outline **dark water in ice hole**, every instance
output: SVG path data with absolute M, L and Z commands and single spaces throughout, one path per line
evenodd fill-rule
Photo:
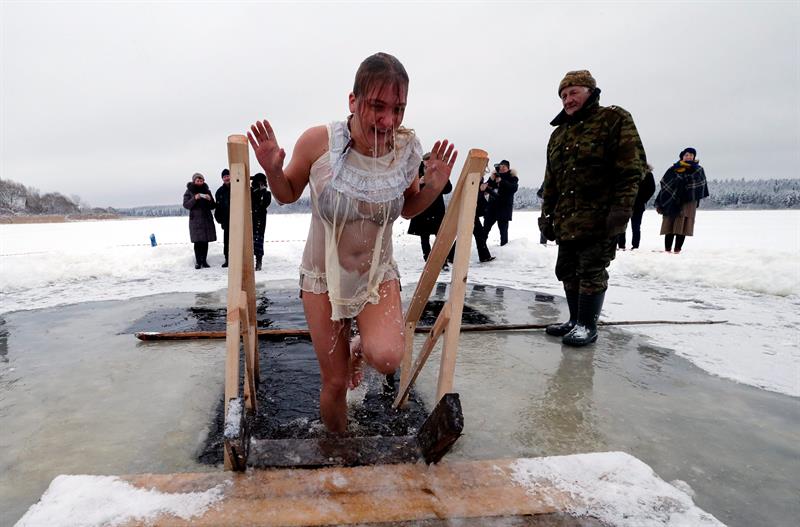
M 279 341 L 259 339 L 260 381 L 257 391 L 258 410 L 250 430 L 254 439 L 303 439 L 321 437 L 326 433 L 319 420 L 319 397 L 320 383 L 318 363 L 309 339 L 290 337 Z M 430 412 L 414 389 L 403 409 L 397 410 L 391 408 L 400 373 L 391 378 L 381 378 L 374 372 L 367 370 L 366 392 L 362 403 L 350 409 L 348 434 L 356 436 L 397 436 L 414 435 Z M 169 332 L 186 331 L 224 331 L 226 326 L 226 308 L 192 307 L 184 309 L 163 309 L 150 312 L 129 327 L 126 332 L 149 331 Z M 257 328 L 306 328 L 305 318 L 295 291 L 264 291 L 257 300 Z M 218 401 L 206 442 L 198 454 L 198 461 L 212 466 L 223 462 L 222 438 L 224 425 L 223 396 Z M 433 299 L 427 303 L 420 319 L 421 325 L 433 325 L 445 301 Z M 463 309 L 462 324 L 492 324 L 492 319 L 466 304 Z M 240 375 L 243 376 L 244 366 L 240 359 Z

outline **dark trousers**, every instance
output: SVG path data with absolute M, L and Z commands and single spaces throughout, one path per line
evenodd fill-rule
M 424 260 L 427 261 L 429 255 L 432 249 L 430 241 L 430 234 L 423 234 L 425 235 L 420 235 L 421 245 Z M 454 259 L 455 245 L 453 245 L 447 257 L 447 262 L 452 263 Z
M 639 211 L 634 211 L 630 221 L 632 233 L 631 248 L 636 249 L 639 247 L 641 235 L 641 224 L 644 212 L 644 210 Z M 618 247 L 624 249 L 626 245 L 626 233 L 624 232 L 619 234 L 617 239 Z
M 508 243 L 508 228 L 509 220 L 498 219 L 491 215 L 487 215 L 485 218 L 485 222 L 484 226 L 485 236 L 487 238 L 496 221 L 500 234 L 500 245 L 502 246 Z
M 477 215 L 474 220 L 473 234 L 480 261 L 484 261 L 492 257 L 486 243 L 486 232 L 484 227 L 481 223 L 480 219 Z
M 255 221 L 253 225 L 253 240 L 254 252 L 255 256 L 259 257 L 263 257 L 264 251 L 264 239 L 266 224 L 266 216 L 260 221 Z
M 665 237 L 665 250 L 669 252 L 672 250 L 673 238 L 675 242 L 675 246 L 674 248 L 676 252 L 681 251 L 683 244 L 685 240 L 685 235 L 680 235 L 667 234 Z
M 208 252 L 208 242 L 194 242 L 194 251 L 197 264 L 201 264 L 206 263 L 207 256 Z
M 641 234 L 641 226 L 644 210 L 634 211 L 630 221 L 631 223 L 632 236 L 631 247 L 634 248 L 638 248 L 640 244 Z
M 229 232 L 227 228 L 223 227 L 223 239 L 224 245 L 223 252 L 226 263 L 228 261 L 229 249 Z
M 579 291 L 579 293 L 592 295 L 604 292 L 608 286 L 608 274 L 606 269 L 615 256 L 616 250 L 616 237 L 600 240 L 589 239 L 587 240 L 559 241 L 559 250 L 555 269 L 558 280 L 563 282 L 566 291 Z

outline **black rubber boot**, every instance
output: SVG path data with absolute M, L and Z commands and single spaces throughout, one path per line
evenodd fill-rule
M 597 323 L 603 304 L 605 292 L 593 295 L 583 294 L 579 294 L 578 311 L 578 321 L 575 327 L 563 337 L 562 343 L 570 346 L 579 347 L 587 345 L 597 340 Z
M 257 271 L 261 271 L 262 269 L 262 256 L 256 256 L 256 261 L 255 270 Z
M 569 291 L 565 290 L 565 293 L 569 309 L 569 320 L 563 323 L 550 325 L 546 327 L 546 332 L 548 335 L 561 337 L 567 334 L 574 328 L 577 322 L 579 293 L 577 290 L 573 291 Z

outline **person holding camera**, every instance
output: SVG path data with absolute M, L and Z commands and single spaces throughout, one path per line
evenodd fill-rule
M 195 173 L 189 183 L 183 197 L 183 207 L 189 210 L 189 221 L 190 239 L 193 244 L 196 262 L 195 269 L 208 268 L 207 258 L 209 242 L 216 241 L 216 233 L 212 211 L 216 205 L 210 189 L 206 183 L 203 174 Z
M 487 239 L 493 225 L 497 223 L 500 233 L 500 246 L 508 244 L 508 224 L 512 219 L 514 194 L 518 191 L 518 178 L 515 171 L 511 170 L 509 161 L 503 160 L 494 166 L 494 170 L 487 181 L 486 194 L 488 203 L 484 221 L 484 232 Z
M 228 168 L 224 168 L 221 173 L 223 184 L 216 191 L 215 195 L 217 206 L 214 213 L 214 217 L 221 227 L 223 231 L 223 252 L 225 260 L 221 267 L 228 268 L 229 240 L 229 232 L 228 232 L 230 213 L 230 173 Z
M 645 153 L 632 116 L 622 108 L 615 106 L 604 107 L 599 104 L 600 89 L 588 70 L 569 71 L 557 87 L 563 109 L 550 124 L 557 127 L 551 135 L 547 148 L 547 162 L 544 181 L 542 213 L 539 219 L 540 230 L 550 240 L 557 240 L 559 249 L 555 270 L 558 280 L 563 283 L 569 309 L 569 321 L 546 327 L 547 334 L 562 337 L 562 343 L 571 346 L 583 346 L 596 341 L 598 320 L 608 285 L 607 268 L 615 256 L 617 235 L 625 231 L 632 212 L 639 184 L 645 172 Z
M 266 225 L 267 209 L 271 202 L 272 197 L 267 184 L 267 176 L 263 173 L 258 173 L 251 177 L 251 207 L 253 238 L 253 243 L 255 259 L 255 270 L 259 272 L 262 268 L 262 260 L 264 252 L 264 238 Z

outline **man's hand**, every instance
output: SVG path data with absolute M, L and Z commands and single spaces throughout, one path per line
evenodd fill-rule
M 538 223 L 540 231 L 544 236 L 547 240 L 554 241 L 556 240 L 556 238 L 552 216 L 541 215 L 538 219 Z
M 627 223 L 631 216 L 631 211 L 629 210 L 618 209 L 612 208 L 606 220 L 606 224 L 607 236 L 612 237 L 626 231 Z

